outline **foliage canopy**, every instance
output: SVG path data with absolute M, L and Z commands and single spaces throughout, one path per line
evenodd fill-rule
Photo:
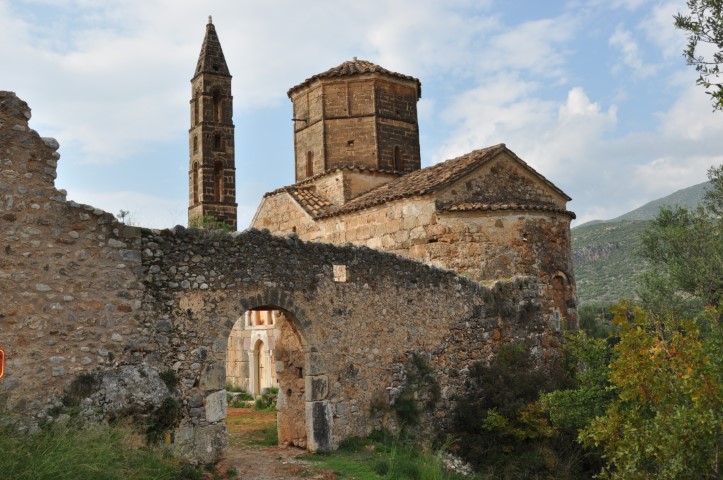
M 704 86 L 711 98 L 714 110 L 723 110 L 723 83 L 720 78 L 720 67 L 723 62 L 723 0 L 688 0 L 687 4 L 689 11 L 688 15 L 678 14 L 674 17 L 676 28 L 687 31 L 688 43 L 683 54 L 688 64 L 693 65 L 700 74 L 697 84 Z M 713 48 L 712 53 L 707 52 Z

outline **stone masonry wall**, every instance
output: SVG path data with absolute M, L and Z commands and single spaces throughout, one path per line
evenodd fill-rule
M 306 178 L 306 161 L 308 154 L 312 156 L 315 174 L 338 165 L 356 165 L 391 170 L 395 169 L 393 157 L 395 147 L 399 147 L 402 161 L 402 170 L 409 171 L 420 169 L 420 154 L 416 104 L 417 100 L 417 86 L 409 81 L 395 81 L 375 75 L 318 80 L 306 89 L 295 93 L 292 99 L 295 119 L 294 134 L 297 182 Z
M 65 191 L 58 191 L 54 185 L 59 145 L 54 139 L 41 137 L 27 126 L 31 111 L 25 103 L 9 92 L 0 92 L 0 249 L 0 348 L 5 348 L 8 360 L 6 377 L 0 381 L 0 406 L 18 413 L 44 416 L 43 410 L 55 405 L 70 381 L 78 374 L 116 366 L 122 361 L 127 344 L 139 338 L 142 291 L 141 272 L 140 230 L 119 224 L 112 215 L 92 207 L 65 201 Z
M 286 349 L 276 366 L 280 387 L 279 431 L 283 438 L 313 450 L 334 449 L 349 435 L 366 435 L 376 428 L 395 427 L 394 401 L 411 388 L 409 370 L 413 358 L 426 358 L 440 393 L 422 401 L 423 429 L 443 428 L 472 363 L 491 359 L 503 341 L 524 341 L 541 360 L 555 354 L 559 339 L 558 326 L 543 309 L 540 299 L 546 292 L 535 280 L 514 280 L 489 289 L 453 273 L 363 247 L 343 247 L 298 240 L 295 235 L 285 238 L 254 230 L 238 234 L 215 234 L 181 228 L 159 231 L 126 227 L 105 212 L 66 201 L 54 185 L 58 143 L 41 137 L 28 128 L 29 108 L 13 94 L 1 92 L 0 107 L 0 341 L 8 356 L 7 376 L 0 380 L 0 407 L 30 427 L 62 418 L 68 388 L 85 374 L 97 380 L 77 406 L 77 414 L 89 421 L 102 421 L 129 414 L 143 422 L 168 400 L 178 406 L 178 416 L 169 438 L 173 450 L 193 462 L 216 462 L 225 445 L 225 367 L 228 336 L 234 324 L 248 309 L 269 308 L 284 311 L 281 344 Z
M 365 248 L 302 242 L 295 238 L 282 238 L 251 230 L 236 236 L 221 235 L 213 237 L 179 229 L 144 236 L 145 297 L 143 303 L 148 326 L 155 322 L 156 330 L 151 329 L 150 338 L 164 338 L 155 353 L 155 360 L 179 373 L 181 398 L 199 399 L 182 420 L 175 437 L 182 452 L 189 456 L 201 442 L 222 436 L 224 426 L 208 411 L 215 411 L 208 400 L 223 389 L 226 340 L 235 322 L 248 308 L 282 309 L 298 336 L 303 365 L 282 356 L 276 367 L 280 386 L 280 431 L 296 431 L 288 441 L 316 450 L 333 449 L 349 435 L 366 435 L 375 428 L 395 426 L 392 404 L 405 385 L 404 368 L 413 352 L 427 357 L 442 392 L 427 414 L 442 428 L 454 397 L 463 388 L 465 371 L 474 361 L 490 359 L 501 342 L 516 340 L 530 345 L 539 358 L 554 354 L 559 339 L 542 311 L 536 281 L 517 281 L 490 290 L 449 272 Z M 345 282 L 334 278 L 334 265 L 346 269 Z M 305 412 L 304 418 L 285 418 L 285 412 Z M 296 379 L 303 380 L 303 396 L 299 396 L 300 385 Z M 389 407 L 373 412 L 375 404 Z M 306 438 L 299 438 L 299 429 L 306 431 Z

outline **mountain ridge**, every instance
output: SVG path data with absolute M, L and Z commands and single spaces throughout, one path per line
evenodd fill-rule
M 640 235 L 647 227 L 650 221 L 655 218 L 662 207 L 695 209 L 702 201 L 706 192 L 711 186 L 710 182 L 704 182 L 674 192 L 669 195 L 651 201 L 629 212 L 609 220 L 594 220 L 571 228 L 572 255 L 577 287 L 578 301 L 579 305 L 607 304 L 617 302 L 624 298 L 635 299 L 636 278 L 645 268 L 645 262 L 635 254 L 640 244 Z

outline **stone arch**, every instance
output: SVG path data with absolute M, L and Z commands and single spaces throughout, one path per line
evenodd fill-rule
M 563 325 L 567 327 L 574 327 L 576 323 L 576 316 L 572 316 L 568 306 L 574 303 L 574 295 L 572 290 L 572 286 L 567 274 L 560 270 L 556 270 L 551 279 L 553 313 L 558 321 Z
M 278 340 L 274 342 L 273 354 L 279 391 L 277 399 L 277 426 L 279 443 L 305 448 L 314 451 L 332 449 L 332 424 L 327 402 L 320 401 L 320 397 L 326 392 L 326 385 L 320 386 L 324 382 L 326 372 L 323 363 L 318 359 L 317 347 L 308 342 L 306 332 L 309 322 L 306 316 L 306 310 L 294 304 L 286 294 L 274 289 L 270 289 L 251 298 L 242 298 L 240 302 L 245 311 L 271 310 L 279 313 L 274 327 L 279 330 Z M 255 351 L 260 339 L 251 335 L 250 343 Z M 251 373 L 255 367 L 253 361 L 249 359 Z

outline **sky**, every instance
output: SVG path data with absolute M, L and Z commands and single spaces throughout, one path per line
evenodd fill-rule
M 696 85 L 697 73 L 682 58 L 686 36 L 673 27 L 673 14 L 686 11 L 685 1 L 611 0 L 530 1 L 516 0 L 206 0 L 0 0 L 0 90 L 14 91 L 32 107 L 31 128 L 60 142 L 57 188 L 68 190 L 68 198 L 115 214 L 126 209 L 135 225 L 161 229 L 187 223 L 190 85 L 208 19 L 212 15 L 233 80 L 237 196 L 240 230 L 248 226 L 264 193 L 294 182 L 292 116 L 287 90 L 307 78 L 356 57 L 420 79 L 423 93 L 418 106 L 423 167 L 501 142 L 573 198 L 567 207 L 577 213 L 575 224 L 615 217 L 652 200 L 705 180 L 708 167 L 723 163 L 723 112 L 714 113 L 702 87 Z

